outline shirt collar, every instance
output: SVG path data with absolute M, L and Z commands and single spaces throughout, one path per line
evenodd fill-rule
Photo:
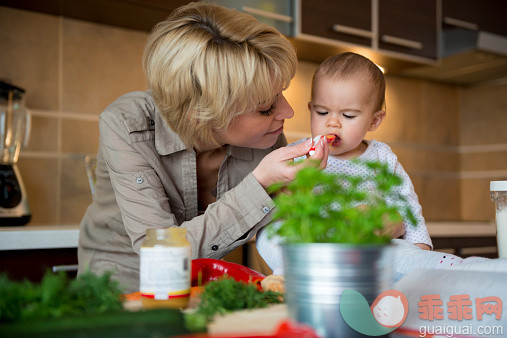
M 156 108 L 154 119 L 155 123 L 155 145 L 157 152 L 161 155 L 167 155 L 186 150 L 186 146 L 177 134 L 169 126 Z M 227 155 L 228 155 L 241 160 L 250 161 L 254 158 L 253 149 L 249 148 L 234 146 L 227 146 Z
M 185 145 L 178 135 L 174 132 L 166 122 L 159 112 L 157 107 L 156 109 L 154 118 L 155 122 L 155 147 L 157 151 L 160 155 L 167 155 L 181 151 L 186 149 Z

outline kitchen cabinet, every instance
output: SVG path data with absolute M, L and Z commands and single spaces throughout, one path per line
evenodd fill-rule
M 47 270 L 54 271 L 64 271 L 68 270 L 69 277 L 75 277 L 77 270 L 73 269 L 77 262 L 77 248 L 59 248 L 57 249 L 43 249 L 21 250 L 5 250 L 0 251 L 0 259 L 1 263 L 0 273 L 6 273 L 12 280 L 20 280 L 27 279 L 34 282 L 40 282 L 44 274 Z
M 409 1 L 401 0 L 380 0 L 378 14 L 378 46 L 380 50 L 392 51 L 404 54 L 413 55 L 429 59 L 437 60 L 438 56 L 437 45 L 437 27 L 438 23 L 437 12 L 437 1 L 419 0 L 413 0 Z
M 60 1 L 56 0 L 36 1 L 30 0 L 0 0 L 0 6 L 5 6 L 44 13 L 115 26 L 144 31 L 150 31 L 155 24 L 163 20 L 175 9 L 192 1 L 190 0 L 85 0 Z
M 311 51 L 304 42 L 317 43 L 324 45 L 336 46 L 334 52 L 352 51 L 364 54 L 376 61 L 380 61 L 384 65 L 394 59 L 408 62 L 414 64 L 436 64 L 439 58 L 438 44 L 440 31 L 439 0 L 414 0 L 410 1 L 396 0 L 296 0 L 297 20 L 295 36 L 295 43 L 297 47 Z
M 294 33 L 294 1 L 290 0 L 214 0 L 212 1 L 205 1 L 218 4 L 225 7 L 237 9 L 238 10 L 250 14 L 255 17 L 260 21 L 270 25 L 274 27 L 283 34 L 287 36 L 292 36 Z
M 491 0 L 487 1 L 481 0 L 442 0 L 442 16 L 444 27 L 458 27 L 470 30 L 479 30 L 500 35 L 507 36 L 507 26 L 505 22 L 505 16 L 507 12 L 507 2 L 500 0 Z
M 315 0 L 311 1 L 301 1 L 301 33 L 340 41 L 359 45 L 370 46 L 372 43 L 373 34 L 372 29 L 372 4 L 371 0 Z

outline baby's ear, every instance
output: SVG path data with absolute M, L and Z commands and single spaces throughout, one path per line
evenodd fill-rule
M 308 101 L 308 110 L 311 111 L 312 104 L 311 100 L 309 103 Z
M 386 115 L 386 112 L 383 110 L 379 110 L 373 114 L 373 119 L 369 128 L 368 131 L 373 131 L 377 129 L 381 124 Z

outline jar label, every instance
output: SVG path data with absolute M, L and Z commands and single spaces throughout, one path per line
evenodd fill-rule
M 170 298 L 184 297 L 188 297 L 190 292 L 190 270 L 191 260 L 190 262 L 191 249 L 188 247 L 149 247 L 145 248 L 141 247 L 140 254 L 140 290 L 141 296 L 151 298 L 158 300 L 166 300 Z

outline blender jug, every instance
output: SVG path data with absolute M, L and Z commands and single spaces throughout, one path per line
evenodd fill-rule
M 491 198 L 495 203 L 496 216 L 497 236 L 498 253 L 500 258 L 507 257 L 507 181 L 490 181 L 490 192 Z
M 28 111 L 25 107 L 24 100 L 25 90 L 0 80 L 0 226 L 6 226 L 23 225 L 29 222 L 31 215 L 25 189 L 18 169 L 16 165 L 21 148 L 27 145 L 30 132 L 30 115 Z

